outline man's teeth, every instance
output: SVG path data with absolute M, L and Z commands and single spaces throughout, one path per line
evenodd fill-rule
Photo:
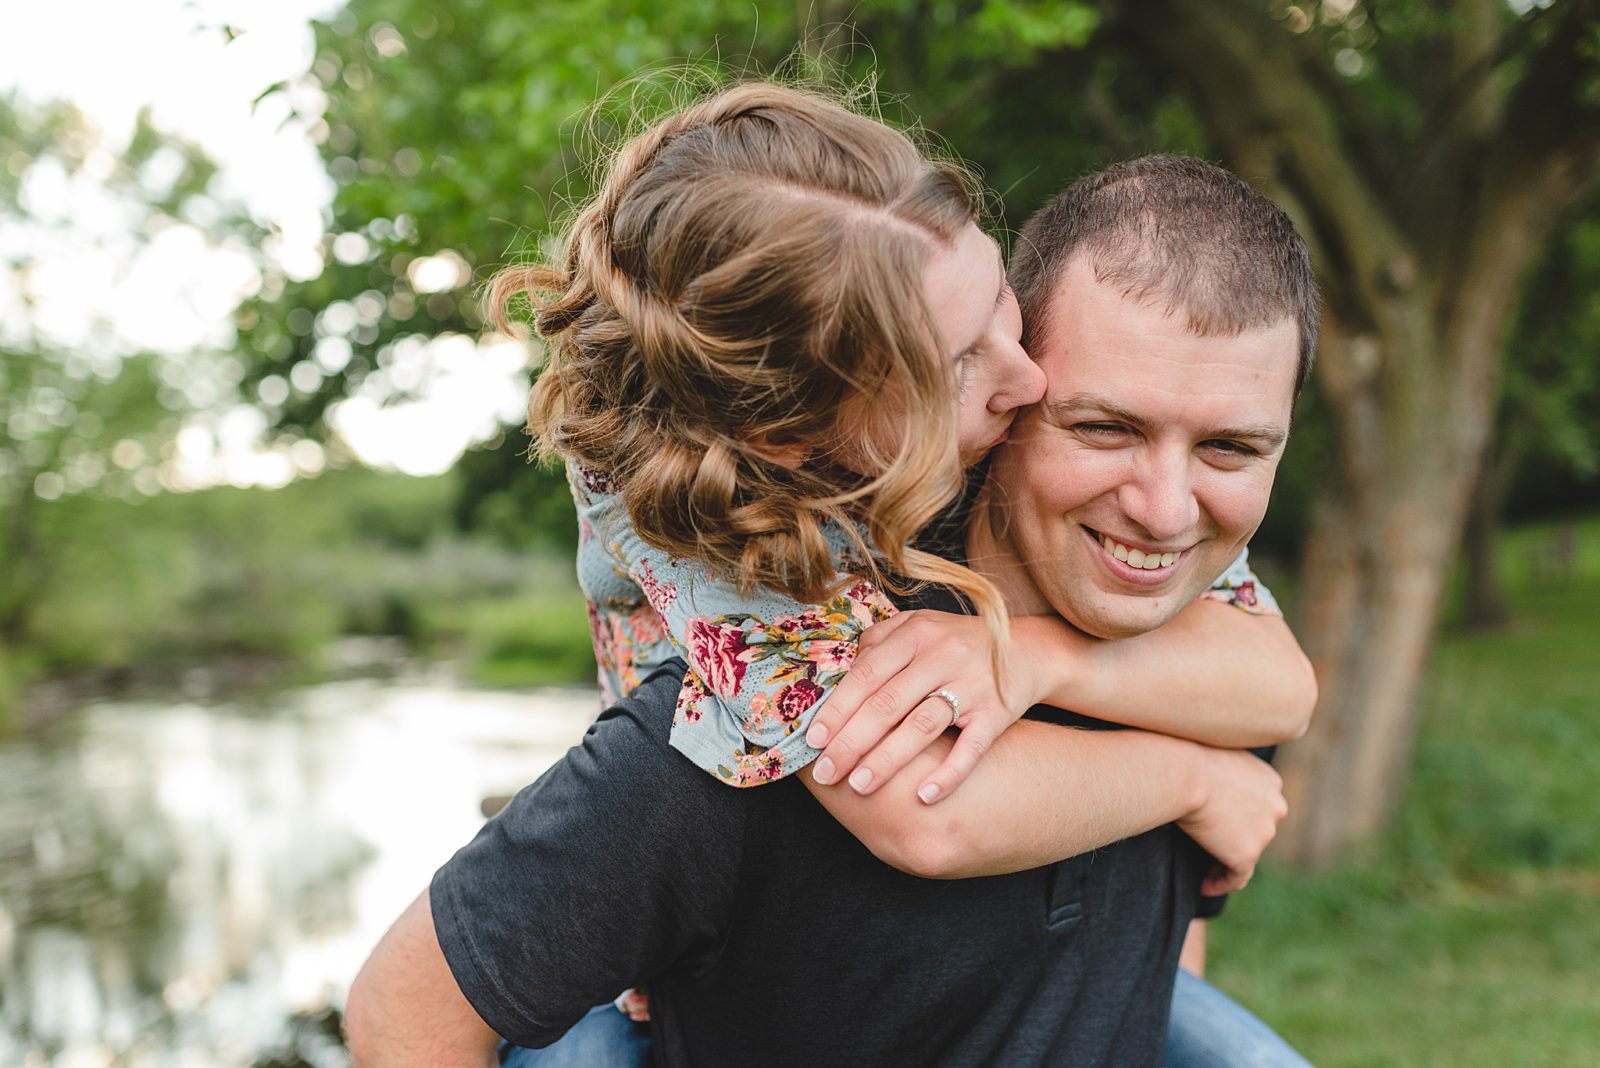
M 1139 549 L 1130 549 L 1102 533 L 1101 542 L 1104 549 L 1118 560 L 1140 569 L 1152 570 L 1173 565 L 1182 554 L 1173 552 L 1147 554 Z

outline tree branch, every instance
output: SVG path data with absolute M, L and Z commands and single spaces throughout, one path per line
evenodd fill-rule
M 1268 154 L 1283 164 L 1272 177 L 1290 182 L 1318 232 L 1318 241 L 1328 259 L 1323 268 L 1330 301 L 1344 304 L 1342 311 L 1357 322 L 1379 312 L 1388 291 L 1416 282 L 1417 268 L 1406 236 L 1372 182 L 1343 148 L 1343 139 L 1328 102 L 1297 59 L 1287 32 L 1275 24 L 1261 4 L 1222 0 L 1200 6 L 1182 0 L 1149 0 L 1134 27 L 1147 47 L 1182 74 L 1204 103 L 1203 113 L 1219 146 L 1232 159 L 1259 159 Z
M 1540 13 L 1544 17 L 1527 19 L 1528 47 L 1519 55 L 1526 70 L 1507 103 L 1498 138 L 1506 148 L 1536 157 L 1548 156 L 1591 135 L 1600 118 L 1600 108 L 1593 99 L 1600 86 L 1600 0 L 1565 0 Z

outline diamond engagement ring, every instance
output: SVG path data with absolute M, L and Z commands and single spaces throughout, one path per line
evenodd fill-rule
M 952 726 L 956 725 L 960 715 L 960 700 L 951 690 L 941 688 L 930 693 L 927 698 L 938 698 L 944 701 L 950 708 L 952 717 L 951 722 Z

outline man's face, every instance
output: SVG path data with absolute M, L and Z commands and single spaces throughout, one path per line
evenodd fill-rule
M 997 452 L 993 473 L 1009 547 L 1026 567 L 1044 603 L 1084 632 L 1110 639 L 1145 632 L 1165 623 L 1213 582 L 1246 544 L 1262 520 L 1289 426 L 1299 336 L 1293 319 L 1234 337 L 1200 337 L 1189 332 L 1186 315 L 1140 305 L 1099 282 L 1081 257 L 1069 263 L 1056 287 L 1046 325 L 1032 353 L 1049 380 L 1043 400 L 1016 420 L 1011 441 Z

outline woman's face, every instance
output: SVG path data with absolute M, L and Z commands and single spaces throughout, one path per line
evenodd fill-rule
M 949 361 L 959 394 L 959 450 L 963 465 L 974 465 L 1006 437 L 1017 410 L 1039 400 L 1045 388 L 1044 374 L 1020 346 L 1022 323 L 1018 304 L 1006 281 L 998 245 L 971 223 L 952 242 L 934 252 L 925 269 L 924 290 L 939 336 L 942 355 Z

